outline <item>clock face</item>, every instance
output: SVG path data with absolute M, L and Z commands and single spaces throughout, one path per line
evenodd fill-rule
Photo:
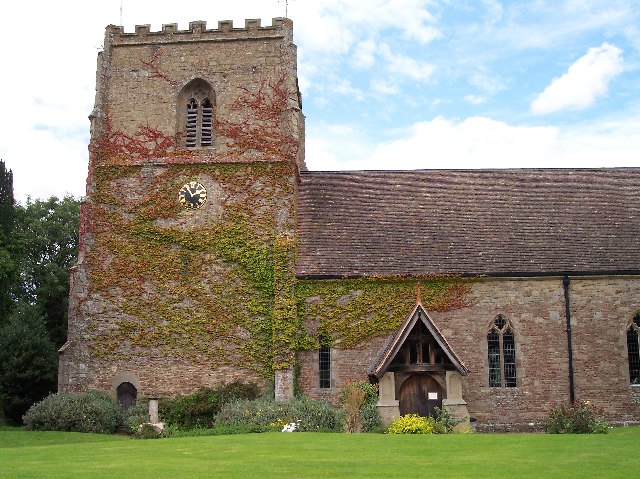
M 206 201 L 207 196 L 206 189 L 199 183 L 195 181 L 191 181 L 183 186 L 180 190 L 178 196 L 180 203 L 185 207 L 191 209 L 196 209 L 201 207 Z

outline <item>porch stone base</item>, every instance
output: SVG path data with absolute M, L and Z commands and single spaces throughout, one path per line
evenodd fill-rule
M 455 429 L 461 432 L 467 432 L 471 430 L 469 413 L 466 402 L 461 399 L 443 399 L 443 410 L 447 411 L 458 423 Z
M 384 425 L 388 425 L 396 418 L 400 417 L 399 402 L 395 397 L 395 378 L 393 372 L 386 372 L 379 381 L 379 399 L 377 405 L 378 411 Z
M 400 417 L 399 405 L 399 401 L 394 401 L 395 404 L 382 405 L 378 401 L 377 408 L 382 420 L 383 425 L 387 426 L 395 419 Z

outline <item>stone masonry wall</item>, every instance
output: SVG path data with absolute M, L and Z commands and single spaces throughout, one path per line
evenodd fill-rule
M 170 395 L 208 385 L 240 379 L 262 383 L 269 374 L 272 349 L 269 336 L 274 292 L 269 279 L 272 272 L 270 261 L 274 240 L 292 237 L 294 173 L 290 166 L 274 164 L 228 165 L 221 170 L 215 166 L 173 168 L 155 167 L 147 173 L 149 185 L 140 180 L 141 169 L 128 167 L 109 182 L 99 178 L 96 190 L 105 200 L 92 204 L 101 220 L 99 228 L 93 228 L 94 243 L 73 271 L 73 293 L 67 347 L 61 357 L 61 389 L 105 389 L 123 371 L 129 372 L 139 378 L 143 394 Z M 145 210 L 147 197 L 166 197 L 177 203 L 177 189 L 194 177 L 206 187 L 210 197 L 201 209 L 191 210 L 176 206 L 168 210 Z M 120 196 L 130 183 L 134 192 Z
M 619 422 L 640 422 L 640 386 L 630 386 L 626 338 L 626 330 L 636 312 L 640 309 L 640 282 L 638 278 L 624 277 L 609 277 L 598 280 L 582 279 L 573 279 L 570 286 L 574 349 L 575 389 L 576 399 L 588 401 L 604 409 L 610 417 Z
M 463 380 L 463 398 L 467 402 L 470 416 L 477 419 L 478 428 L 520 430 L 539 425 L 553 405 L 569 401 L 568 358 L 564 295 L 561 277 L 535 279 L 484 279 L 474 282 L 467 298 L 468 307 L 447 312 L 428 312 L 431 318 L 470 372 Z M 640 389 L 629 385 L 626 345 L 626 327 L 640 304 L 640 277 L 590 277 L 572 279 L 570 289 L 573 335 L 576 400 L 587 400 L 603 410 L 611 422 L 640 422 Z M 300 390 L 312 396 L 336 401 L 341 386 L 349 379 L 364 379 L 368 369 L 386 338 L 375 338 L 358 349 L 332 351 L 332 389 L 319 389 L 317 351 L 301 353 L 302 370 L 299 379 Z M 514 327 L 516 342 L 517 388 L 492 388 L 488 386 L 487 334 L 493 319 L 501 313 Z M 407 298 L 407 315 L 415 304 L 415 299 Z

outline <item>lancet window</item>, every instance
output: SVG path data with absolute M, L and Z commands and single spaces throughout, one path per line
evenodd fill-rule
M 516 379 L 517 375 L 516 370 L 515 337 L 514 331 L 510 323 L 505 319 L 503 315 L 498 315 L 494 320 L 487 335 L 489 376 L 489 387 L 516 387 Z

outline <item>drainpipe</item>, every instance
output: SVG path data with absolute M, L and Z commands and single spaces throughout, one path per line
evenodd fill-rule
M 569 380 L 570 398 L 571 403 L 575 402 L 574 378 L 573 361 L 572 334 L 569 291 L 570 279 L 566 274 L 563 279 L 563 283 L 565 304 L 566 330 L 567 335 L 568 351 Z

